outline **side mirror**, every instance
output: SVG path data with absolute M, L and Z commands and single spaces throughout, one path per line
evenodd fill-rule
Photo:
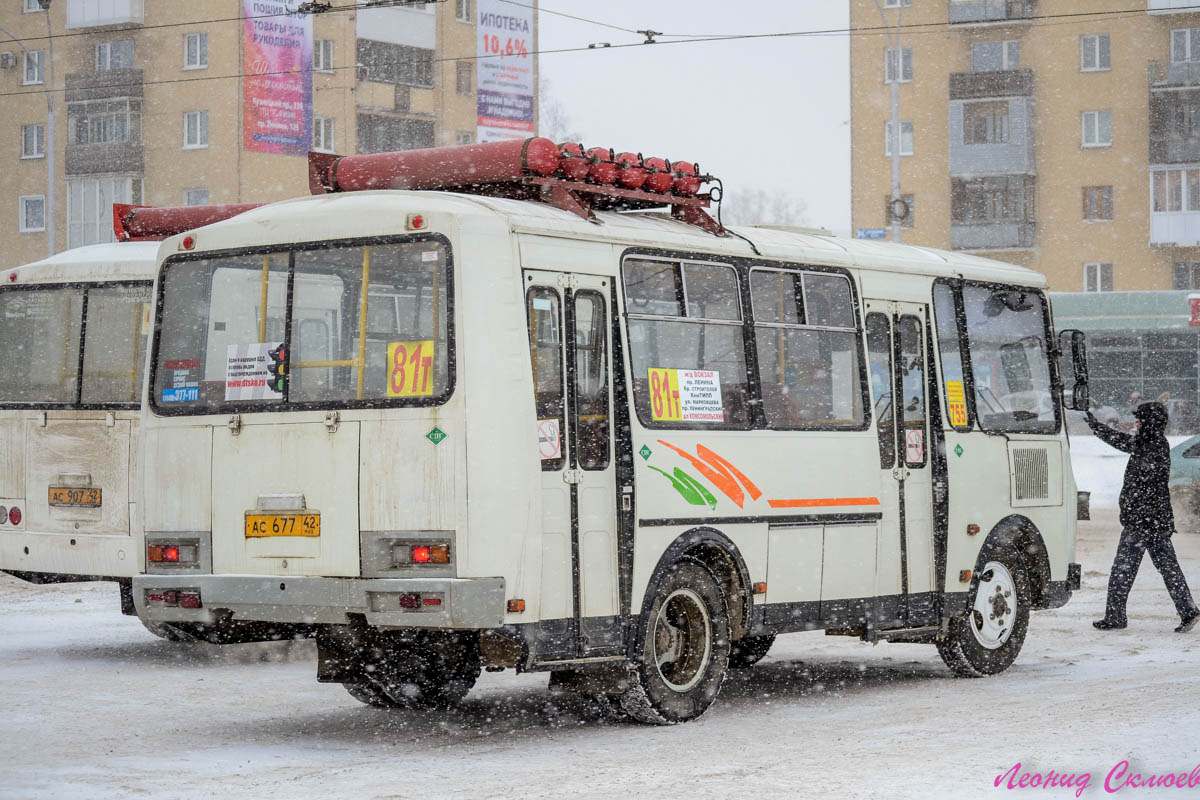
M 1085 334 L 1081 330 L 1069 329 L 1060 332 L 1058 338 L 1060 352 L 1065 373 L 1066 362 L 1069 362 L 1073 384 L 1070 389 L 1070 396 L 1067 400 L 1067 407 L 1080 412 L 1088 410 L 1090 397 L 1088 382 L 1088 372 Z M 1063 378 L 1065 387 L 1067 377 L 1064 373 Z

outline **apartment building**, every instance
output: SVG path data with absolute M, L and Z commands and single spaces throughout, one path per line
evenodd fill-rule
M 161 205 L 270 201 L 308 193 L 306 153 L 310 150 L 351 154 L 469 143 L 505 136 L 526 136 L 536 129 L 536 11 L 491 0 L 442 0 L 438 2 L 245 0 L 0 0 L 0 95 L 4 96 L 0 143 L 0 268 L 46 257 L 52 226 L 55 251 L 112 239 L 111 206 L 114 201 Z M 49 105 L 54 113 L 54 153 L 49 152 Z M 47 189 L 52 157 L 54 181 Z
M 888 225 L 891 172 L 887 131 L 891 113 L 889 82 L 898 81 L 902 192 L 910 201 L 910 215 L 902 223 L 903 241 L 974 252 L 1040 269 L 1058 291 L 1200 289 L 1200 9 L 1187 0 L 851 0 L 853 227 L 878 228 Z M 899 32 L 900 55 L 890 54 L 886 27 Z

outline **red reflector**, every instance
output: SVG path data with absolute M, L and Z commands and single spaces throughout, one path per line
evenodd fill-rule
M 442 604 L 442 599 L 437 597 L 427 597 L 422 599 L 423 605 L 430 606 L 438 606 Z
M 193 249 L 195 246 L 195 241 L 194 237 L 190 236 L 185 236 L 181 243 L 182 249 L 189 250 Z
M 431 559 L 430 547 L 425 545 L 412 546 L 412 561 L 415 563 L 429 563 Z
M 162 594 L 150 594 L 147 599 L 150 601 L 162 602 L 164 598 Z
M 412 593 L 410 594 L 401 594 L 398 599 L 399 606 L 402 608 L 409 608 L 407 609 L 418 608 L 420 605 L 421 599 L 419 594 Z
M 14 506 L 9 509 L 9 521 L 14 525 L 20 525 L 22 518 L 22 513 L 20 509 Z
M 170 605 L 179 605 L 179 592 L 175 590 L 171 590 L 163 593 L 163 602 Z
M 182 592 L 180 595 L 180 605 L 184 608 L 201 608 L 201 600 L 199 592 Z

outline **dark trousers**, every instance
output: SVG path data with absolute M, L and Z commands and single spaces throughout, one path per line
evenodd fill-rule
M 1170 537 L 1138 531 L 1127 527 L 1123 529 L 1110 575 L 1105 618 L 1115 622 L 1125 622 L 1127 601 L 1145 552 L 1149 552 L 1152 563 L 1162 576 L 1167 589 L 1181 618 L 1191 615 L 1197 609 L 1180 566 Z

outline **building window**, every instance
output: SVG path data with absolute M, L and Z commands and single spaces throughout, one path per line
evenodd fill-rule
M 23 13 L 29 13 L 38 12 L 42 10 L 38 0 L 23 0 Z
M 362 154 L 429 148 L 435 145 L 433 121 L 394 117 L 372 114 L 357 114 L 357 153 Z
M 1171 36 L 1171 61 L 1175 63 L 1194 61 L 1200 61 L 1200 28 L 1172 29 Z
M 45 230 L 45 198 L 42 194 L 32 196 L 20 196 L 19 201 L 19 232 L 37 232 Z
M 192 111 L 184 113 L 184 138 L 183 145 L 184 149 L 195 148 L 204 148 L 208 146 L 208 111 Z
M 885 0 L 884 5 L 885 8 L 889 8 L 912 7 L 912 0 Z
M 463 22 L 472 22 L 472 0 L 456 0 L 456 20 Z
M 901 228 L 911 228 L 915 226 L 915 200 L 913 194 L 902 194 L 900 198 L 904 205 L 897 205 L 894 213 L 906 215 L 900 220 Z M 884 215 L 885 225 L 891 225 L 893 221 L 893 198 L 889 194 L 884 196 Z
M 468 145 L 474 143 L 474 134 L 470 131 L 456 131 L 456 145 Z
M 457 68 L 456 81 L 457 93 L 460 95 L 472 95 L 474 90 L 473 83 L 473 75 L 472 64 L 463 62 L 459 62 L 456 66 Z
M 208 205 L 210 196 L 208 188 L 190 188 L 183 191 L 183 204 L 189 206 Z
M 45 51 L 41 50 L 34 50 L 23 52 L 23 75 L 22 84 L 24 85 L 44 83 L 44 57 Z
M 313 67 L 314 71 L 327 72 L 334 72 L 334 40 L 330 39 L 316 39 L 313 44 Z
M 963 144 L 1006 144 L 1010 139 L 1009 101 L 964 102 L 963 109 Z
M 1108 292 L 1113 291 L 1113 264 L 1109 262 L 1092 262 L 1084 264 L 1084 292 Z
M 117 176 L 100 178 L 68 180 L 68 207 L 67 211 L 68 233 L 68 248 L 115 241 L 112 219 L 112 203 L 129 203 L 138 204 L 142 202 L 142 182 L 140 178 L 128 176 Z
M 132 141 L 139 141 L 141 137 L 141 115 L 135 109 L 141 106 L 131 107 L 128 101 L 113 102 L 103 101 L 92 103 L 73 103 L 69 108 L 70 129 L 69 134 L 71 144 L 99 144 Z
M 313 116 L 313 136 L 312 147 L 314 151 L 331 153 L 335 152 L 334 135 L 334 118 L 329 117 Z
M 980 42 L 972 44 L 972 72 L 983 72 L 1018 69 L 1020 65 L 1019 53 L 1020 49 L 1020 42 L 1016 40 L 1002 40 L 998 41 Z
M 900 125 L 900 156 L 909 156 L 913 155 L 914 149 L 914 123 L 910 119 L 909 121 L 901 120 Z M 892 151 L 891 147 L 893 139 L 892 123 L 889 121 L 885 123 L 885 156 L 892 156 Z
M 1153 212 L 1200 212 L 1200 169 L 1165 169 L 1151 171 L 1152 208 Z
M 22 137 L 22 145 L 21 158 L 41 158 L 45 156 L 45 126 L 41 124 L 22 125 L 21 131 Z
M 1111 111 L 1105 110 L 1101 111 L 1087 111 L 1082 113 L 1082 147 L 1103 147 L 1112 145 Z
M 1081 51 L 1081 71 L 1099 71 L 1111 69 L 1110 38 L 1108 34 L 1082 35 L 1080 39 Z
M 1174 270 L 1173 285 L 1174 290 L 1200 290 L 1200 261 L 1178 261 L 1173 264 Z
M 95 68 L 98 72 L 113 69 L 125 69 L 132 68 L 134 64 L 134 40 L 122 40 L 113 42 L 103 42 L 96 45 L 95 50 Z
M 912 48 L 906 47 L 900 53 L 899 66 L 897 62 L 897 52 L 895 48 L 888 48 L 885 52 L 885 83 L 902 82 L 911 82 L 913 78 L 913 59 Z
M 1004 222 L 1034 222 L 1034 181 L 1026 176 L 1014 175 L 1010 176 L 996 176 L 974 179 L 952 179 L 952 222 L 966 224 Z
M 357 41 L 357 63 L 361 66 L 360 75 L 362 80 L 428 88 L 432 88 L 434 84 L 433 74 L 434 50 L 363 39 Z
M 1083 216 L 1085 220 L 1113 220 L 1113 186 L 1092 186 L 1083 188 Z
M 206 68 L 208 64 L 207 33 L 203 32 L 185 34 L 185 54 L 184 69 L 195 69 Z

